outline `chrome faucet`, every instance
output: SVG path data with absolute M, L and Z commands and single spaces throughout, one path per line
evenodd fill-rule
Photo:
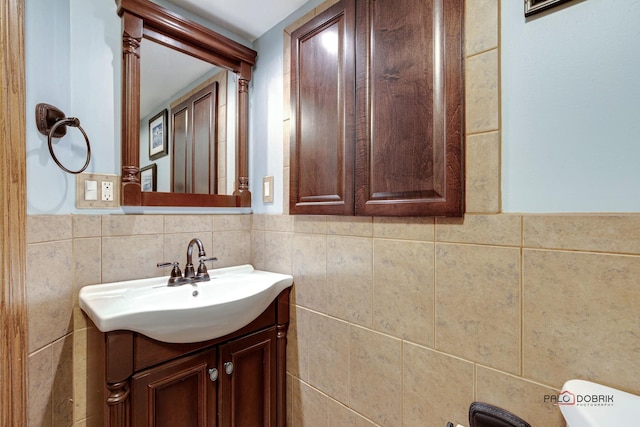
M 207 281 L 211 280 L 210 279 L 205 262 L 218 260 L 216 257 L 207 258 L 202 241 L 198 238 L 193 238 L 189 243 L 187 249 L 187 255 L 184 276 L 180 270 L 178 262 L 170 262 L 158 263 L 156 267 L 164 267 L 173 266 L 168 282 L 167 286 L 179 286 L 185 284 Z M 199 265 L 197 271 L 195 271 L 192 258 L 194 245 L 198 245 L 198 255 Z

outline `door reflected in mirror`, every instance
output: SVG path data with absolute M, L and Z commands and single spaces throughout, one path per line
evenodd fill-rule
M 236 74 L 201 60 L 143 38 L 141 43 L 140 100 L 140 167 L 144 168 L 155 164 L 156 191 L 164 192 L 232 195 L 235 187 L 236 105 L 237 83 Z M 159 157 L 153 154 L 150 127 L 152 122 L 157 127 L 155 118 L 166 109 L 168 113 L 163 128 L 168 146 L 167 155 Z

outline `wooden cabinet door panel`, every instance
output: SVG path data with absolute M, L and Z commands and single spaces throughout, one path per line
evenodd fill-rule
M 171 112 L 173 156 L 172 161 L 172 192 L 207 194 L 213 194 L 217 193 L 218 137 L 217 133 L 218 95 L 218 82 L 213 82 L 189 97 L 172 108 Z
M 355 90 L 353 53 L 355 13 L 354 0 L 342 0 L 297 30 L 292 35 L 291 116 L 291 176 L 290 209 L 293 213 L 353 214 L 353 186 Z
M 171 119 L 172 165 L 172 174 L 171 191 L 179 193 L 190 193 L 190 182 L 187 181 L 188 169 L 187 159 L 189 158 L 188 147 L 191 147 L 189 142 L 191 139 L 189 122 L 190 118 L 189 110 L 185 105 L 171 110 Z
M 200 194 L 212 194 L 216 192 L 217 170 L 217 122 L 216 115 L 218 110 L 217 85 L 217 81 L 203 93 L 192 101 L 193 120 L 193 192 Z
M 216 348 L 193 355 L 184 357 L 141 372 L 133 376 L 131 384 L 132 422 L 133 427 L 173 427 L 178 426 L 213 427 L 217 426 L 217 384 L 210 380 L 208 369 L 217 367 Z
M 276 328 L 271 328 L 231 342 L 220 347 L 220 410 L 221 414 L 220 425 L 224 427 L 271 427 L 276 425 Z M 226 371 L 225 363 L 233 363 L 233 368 L 229 375 Z
M 356 61 L 358 88 L 357 96 L 356 189 L 356 215 L 461 215 L 463 211 L 462 148 L 463 111 L 462 102 L 462 0 L 364 0 L 358 2 L 356 47 L 357 57 Z

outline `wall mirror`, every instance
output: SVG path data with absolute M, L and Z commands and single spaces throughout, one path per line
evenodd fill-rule
M 121 205 L 129 206 L 250 207 L 251 195 L 248 186 L 248 85 L 257 52 L 147 0 L 116 0 L 122 23 L 123 61 L 122 102 L 122 178 Z M 188 123 L 193 123 L 194 117 L 207 122 L 206 126 L 200 123 L 201 132 L 194 132 Z

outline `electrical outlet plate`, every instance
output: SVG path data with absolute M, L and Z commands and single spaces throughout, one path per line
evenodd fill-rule
M 101 200 L 104 202 L 110 202 L 114 200 L 114 183 L 111 181 L 102 181 L 101 184 L 102 185 L 101 192 Z
M 88 173 L 76 174 L 76 207 L 80 209 L 107 209 L 119 207 L 119 199 L 120 177 L 116 175 Z M 85 181 L 97 181 L 97 200 L 85 200 Z M 109 195 L 109 186 L 112 190 Z

